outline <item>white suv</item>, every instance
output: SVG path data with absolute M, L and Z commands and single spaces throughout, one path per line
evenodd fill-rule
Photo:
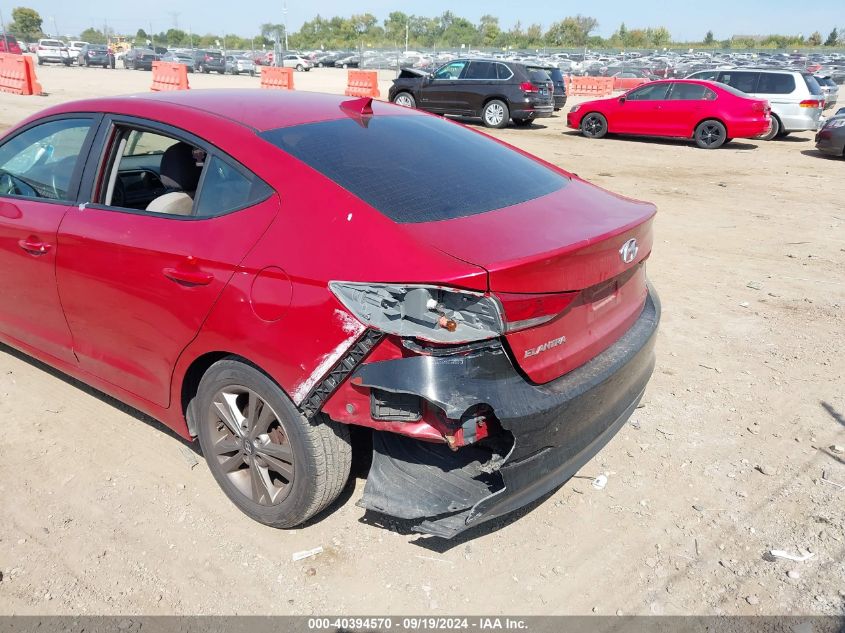
M 68 49 L 70 56 L 71 60 L 77 60 L 79 55 L 80 50 L 85 46 L 89 44 L 88 42 L 80 41 L 68 41 Z
M 40 39 L 37 46 L 36 53 L 38 64 L 41 65 L 48 61 L 53 62 L 63 63 L 67 66 L 71 66 L 72 59 L 65 43 L 59 40 L 51 39 Z
M 794 131 L 816 130 L 825 104 L 825 99 L 821 87 L 812 74 L 800 71 L 785 69 L 760 69 L 744 68 L 718 69 L 700 71 L 689 75 L 688 79 L 711 80 L 729 85 L 756 98 L 768 100 L 772 111 L 772 127 L 768 134 L 760 137 L 766 140 L 785 136 Z

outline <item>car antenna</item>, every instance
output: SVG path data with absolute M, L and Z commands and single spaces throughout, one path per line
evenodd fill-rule
M 353 118 L 363 127 L 367 127 L 370 119 L 374 114 L 372 106 L 372 97 L 363 97 L 361 98 L 348 100 L 341 103 L 340 107 L 348 115 Z

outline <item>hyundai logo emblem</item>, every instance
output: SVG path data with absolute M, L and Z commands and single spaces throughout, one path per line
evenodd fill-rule
M 621 259 L 625 264 L 629 264 L 634 261 L 638 253 L 637 239 L 633 238 L 625 242 L 622 246 L 619 251 Z

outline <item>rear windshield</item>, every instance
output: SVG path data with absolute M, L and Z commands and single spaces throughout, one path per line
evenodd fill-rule
M 0 32 L 0 41 L 7 41 L 11 44 L 16 44 L 17 42 L 16 38 L 12 35 L 6 34 Z
M 53 40 L 42 40 L 41 44 L 42 46 L 55 47 L 63 47 L 64 43 L 59 41 Z
M 396 222 L 401 223 L 416 223 L 451 219 L 473 215 L 535 199 L 563 188 L 569 180 L 550 169 L 482 135 L 455 124 L 428 116 L 376 116 L 365 125 L 349 118 L 276 129 L 263 133 L 262 137 L 307 164 Z
M 804 79 L 807 86 L 811 94 L 816 95 L 821 95 L 822 91 L 821 87 L 814 76 L 809 74 L 803 74 Z

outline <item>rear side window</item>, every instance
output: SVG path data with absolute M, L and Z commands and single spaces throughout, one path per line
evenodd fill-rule
M 715 70 L 710 70 L 708 71 L 701 71 L 693 74 L 689 77 L 693 79 L 706 80 L 714 80 L 719 72 Z
M 568 181 L 564 176 L 482 135 L 455 124 L 428 116 L 373 116 L 365 127 L 350 118 L 277 129 L 263 133 L 262 137 L 305 163 L 398 223 L 414 223 L 454 219 L 514 205 L 549 194 L 564 187 Z
M 736 89 L 742 92 L 748 93 L 752 93 L 756 92 L 756 86 L 757 80 L 760 74 L 752 72 L 739 72 L 732 71 L 720 73 L 719 81 Z
M 713 93 L 709 89 L 702 85 L 689 83 L 674 83 L 669 99 L 674 100 L 686 101 L 701 100 L 707 99 L 707 92 Z
M 791 94 L 795 89 L 795 82 L 794 78 L 791 74 L 771 73 L 761 73 L 756 92 L 762 94 Z
M 812 95 L 821 95 L 822 91 L 821 87 L 817 81 L 816 81 L 815 77 L 809 74 L 802 74 L 802 75 L 809 90 Z
M 206 171 L 201 186 L 195 213 L 197 217 L 212 217 L 251 206 L 267 198 L 272 192 L 268 186 L 256 177 L 247 176 L 233 166 L 214 155 L 206 167 Z
M 509 67 L 500 63 L 496 63 L 497 75 L 498 80 L 505 80 L 509 79 L 513 77 L 513 73 Z
M 488 62 L 474 62 L 476 61 L 470 63 L 469 67 L 465 76 L 464 79 L 487 80 L 497 79 L 495 64 Z

